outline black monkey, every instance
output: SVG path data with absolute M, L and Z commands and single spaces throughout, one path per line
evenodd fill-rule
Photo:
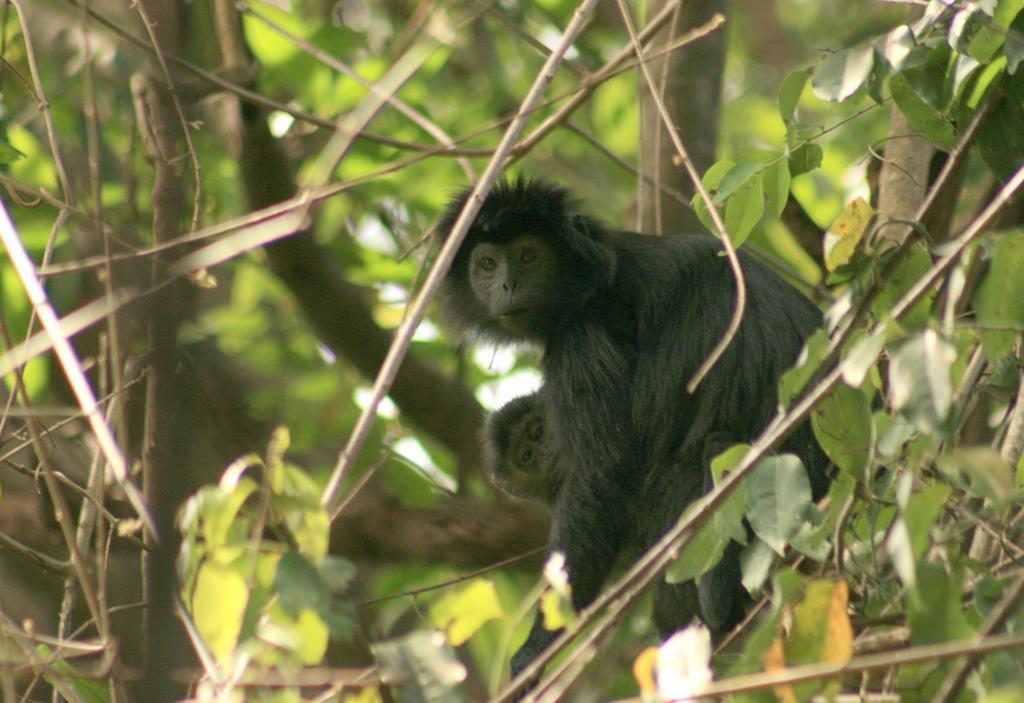
M 580 212 L 567 190 L 543 182 L 519 180 L 499 184 L 489 192 L 441 287 L 441 303 L 450 321 L 463 333 L 501 344 L 532 342 L 543 347 L 545 434 L 556 454 L 563 482 L 555 500 L 550 549 L 564 552 L 576 610 L 592 603 L 618 556 L 647 541 L 648 523 L 636 522 L 643 512 L 633 508 L 642 487 L 652 474 L 678 464 L 679 456 L 703 457 L 711 437 L 725 437 L 730 442 L 747 441 L 759 433 L 776 410 L 777 378 L 796 360 L 804 341 L 821 324 L 820 310 L 776 274 L 741 251 L 740 258 L 748 289 L 748 306 L 736 338 L 693 395 L 684 386 L 724 332 L 735 306 L 735 285 L 720 243 L 707 236 L 652 236 L 612 230 Z M 789 437 L 780 450 L 798 454 L 808 471 L 816 497 L 826 491 L 825 459 L 806 423 Z M 511 662 L 516 675 L 556 637 L 537 622 Z M 451 203 L 440 227 L 448 233 L 468 197 L 467 191 Z M 730 602 L 712 609 L 732 614 L 732 594 L 723 594 Z M 702 491 L 706 477 L 687 478 Z
M 564 478 L 557 456 L 544 438 L 544 411 L 540 392 L 513 399 L 489 416 L 485 430 L 485 446 L 489 472 L 494 483 L 513 497 L 538 500 L 553 508 Z M 678 520 L 687 506 L 712 487 L 710 480 L 710 461 L 731 444 L 727 438 L 715 435 L 705 442 L 704 457 L 694 456 L 692 452 L 680 456 L 674 465 L 651 471 L 627 508 L 636 513 L 629 520 L 637 531 L 634 545 L 627 545 L 627 558 L 638 558 Z M 697 613 L 717 635 L 741 619 L 749 598 L 741 586 L 737 558 L 740 545 L 730 545 L 728 557 L 700 580 L 699 597 L 694 593 L 692 584 L 670 584 L 662 580 L 655 585 L 652 617 L 660 635 L 665 638 L 687 624 Z M 704 477 L 703 490 L 699 478 Z
M 490 477 L 497 486 L 513 497 L 539 500 L 552 507 L 563 482 L 563 477 L 554 451 L 544 440 L 544 417 L 539 394 L 535 393 L 512 400 L 490 415 L 486 423 L 484 444 Z

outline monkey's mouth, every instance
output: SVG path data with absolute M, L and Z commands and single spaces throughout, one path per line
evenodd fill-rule
M 531 315 L 535 310 L 535 308 L 525 307 L 505 311 L 499 314 L 499 318 L 502 320 L 516 320 Z

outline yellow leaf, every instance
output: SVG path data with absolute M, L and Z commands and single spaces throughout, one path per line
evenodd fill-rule
M 544 628 L 550 630 L 557 630 L 571 624 L 575 618 L 575 614 L 567 597 L 552 587 L 548 587 L 540 597 L 540 608 L 543 618 Z
M 632 669 L 633 675 L 639 686 L 641 693 L 646 696 L 654 691 L 656 687 L 654 676 L 654 666 L 657 658 L 658 650 L 656 647 L 647 647 L 638 655 L 634 662 Z
M 763 661 L 765 672 L 779 674 L 783 673 L 786 669 L 785 650 L 783 641 L 779 638 L 775 638 L 763 656 Z M 784 703 L 797 703 L 797 698 L 791 686 L 785 685 L 772 687 L 778 699 Z
M 862 198 L 856 198 L 847 205 L 825 234 L 823 246 L 825 263 L 827 270 L 832 271 L 849 262 L 861 239 L 874 212 L 870 205 Z
M 853 630 L 847 610 L 849 593 L 848 585 L 844 580 L 834 583 L 829 605 L 826 638 L 824 645 L 825 661 L 836 663 L 846 663 L 851 659 L 853 651 Z
M 327 650 L 329 638 L 329 630 L 327 626 L 313 608 L 304 608 L 299 614 L 296 620 L 296 630 L 300 637 L 300 645 L 298 649 L 298 653 L 303 664 L 310 665 L 320 664 Z
M 207 562 L 199 570 L 192 599 L 192 614 L 203 640 L 219 663 L 227 664 L 236 645 L 248 599 L 248 589 L 244 577 L 232 568 L 213 562 Z
M 483 625 L 490 620 L 502 617 L 504 613 L 492 581 L 484 579 L 475 579 L 458 591 L 449 592 L 432 605 L 429 611 L 431 622 L 437 627 L 445 630 L 448 641 L 456 647 L 466 641 Z

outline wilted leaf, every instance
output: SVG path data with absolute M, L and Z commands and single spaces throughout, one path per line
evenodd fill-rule
M 827 270 L 832 271 L 849 262 L 853 255 L 874 213 L 870 205 L 862 198 L 858 197 L 846 205 L 843 211 L 825 233 L 823 246 L 825 263 Z
M 765 672 L 779 674 L 783 673 L 787 667 L 784 644 L 782 638 L 774 638 L 763 656 L 763 663 Z M 798 699 L 791 685 L 783 685 L 772 687 L 778 700 L 782 703 L 797 703 Z

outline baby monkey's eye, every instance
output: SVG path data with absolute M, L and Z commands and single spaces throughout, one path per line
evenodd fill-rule
M 479 259 L 478 264 L 480 268 L 486 271 L 494 271 L 497 267 L 497 261 L 491 257 L 486 256 Z

